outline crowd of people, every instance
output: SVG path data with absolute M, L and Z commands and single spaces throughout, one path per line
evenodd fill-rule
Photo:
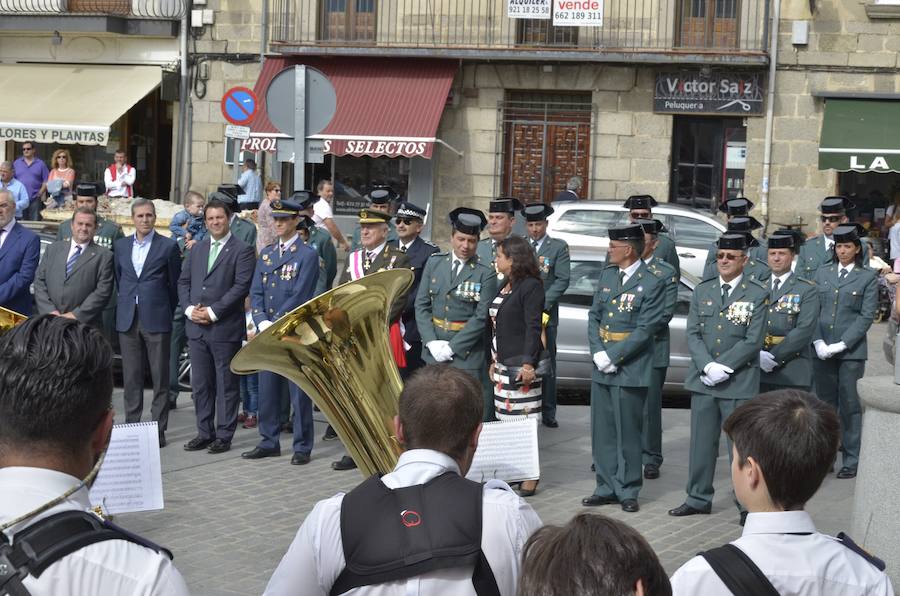
M 157 232 L 154 202 L 140 198 L 131 201 L 132 235 L 98 215 L 97 186 L 73 184 L 74 214 L 39 261 L 39 239 L 15 221 L 23 211 L 11 189 L 0 190 L 0 306 L 25 314 L 37 314 L 0 341 L 0 424 L 24 428 L 2 435 L 0 447 L 0 474 L 7 465 L 50 467 L 75 479 L 66 509 L 76 509 L 90 465 L 104 449 L 107 414 L 85 422 L 70 444 L 48 439 L 52 424 L 33 429 L 21 420 L 30 388 L 48 388 L 19 376 L 15 358 L 41 358 L 42 350 L 67 349 L 64 360 L 102 377 L 107 374 L 106 352 L 79 355 L 80 346 L 105 334 L 117 340 L 122 354 L 126 423 L 141 420 L 146 372 L 152 380 L 151 420 L 157 421 L 160 447 L 165 447 L 168 411 L 177 406 L 177 357 L 186 343 L 190 355 L 197 434 L 182 447 L 187 451 L 227 452 L 239 423 L 259 431 L 259 443 L 240 457 L 250 460 L 281 456 L 281 432 L 292 432 L 292 465 L 308 464 L 315 442 L 310 399 L 299 386 L 270 371 L 239 378 L 229 367 L 241 345 L 314 296 L 342 283 L 388 269 L 413 269 L 414 286 L 389 309 L 392 354 L 405 385 L 394 430 L 405 451 L 393 472 L 316 506 L 273 576 L 267 593 L 327 594 L 383 583 L 386 593 L 402 593 L 408 579 L 421 578 L 420 591 L 437 594 L 452 584 L 469 581 L 477 594 L 728 593 L 736 553 L 716 550 L 689 562 L 669 582 L 648 545 L 633 529 L 602 516 L 581 515 L 564 528 L 545 528 L 524 500 L 538 491 L 538 477 L 520 483 L 515 491 L 501 481 L 478 485 L 462 479 L 472 460 L 483 421 L 535 418 L 549 429 L 557 428 L 555 370 L 558 305 L 570 282 L 569 247 L 546 232 L 553 207 L 504 197 L 490 202 L 487 214 L 465 206 L 450 212 L 450 248 L 445 252 L 420 237 L 427 212 L 387 187 L 374 187 L 349 240 L 334 224 L 331 184 L 323 180 L 315 192 L 299 190 L 284 200 L 278 183 L 265 184 L 265 196 L 252 212 L 241 214 L 243 186 L 224 184 L 206 198 L 191 190 L 170 225 L 171 238 Z M 824 586 L 854 580 L 861 593 L 893 593 L 884 574 L 848 540 L 789 576 L 768 563 L 822 549 L 823 541 L 802 509 L 833 466 L 840 445 L 839 479 L 857 475 L 862 420 L 856 383 L 865 370 L 867 332 L 875 314 L 877 286 L 861 228 L 849 221 L 852 205 L 845 197 L 828 197 L 820 204 L 821 235 L 810 238 L 788 229 L 757 239 L 751 201 L 741 198 L 724 203 L 728 229 L 710 249 L 710 261 L 691 299 L 686 330 L 691 361 L 685 387 L 692 395 L 689 469 L 684 503 L 668 511 L 676 517 L 710 513 L 721 431 L 726 432 L 743 537 L 735 544 L 781 593 L 830 593 Z M 597 280 L 586 333 L 594 367 L 591 388 L 591 438 L 595 491 L 581 501 L 587 507 L 617 504 L 627 513 L 639 512 L 642 482 L 660 477 L 662 461 L 661 391 L 669 361 L 669 323 L 674 313 L 681 271 L 674 243 L 653 213 L 654 197 L 636 194 L 625 201 L 631 222 L 609 229 L 607 264 Z M 441 502 L 452 513 L 428 525 L 429 544 L 383 522 L 395 511 L 423 511 Z M 0 513 L 13 529 L 37 502 L 26 501 Z M 29 441 L 48 442 L 47 460 L 31 460 L 21 453 Z M 173 594 L 181 580 L 157 549 L 151 558 L 164 568 Z M 798 536 L 784 554 L 761 535 Z M 95 398 L 86 411 L 108 409 L 111 385 Z M 349 454 L 331 465 L 337 471 L 357 467 Z M 335 244 L 349 251 L 340 278 Z M 128 177 L 114 163 L 108 176 L 122 184 Z M 512 234 L 518 217 L 525 219 L 525 237 Z M 79 454 L 77 463 L 59 455 L 68 446 Z M 51 335 L 64 347 L 43 346 Z M 46 404 L 32 398 L 33 414 Z M 25 475 L 10 482 L 40 482 Z M 338 438 L 330 427 L 322 440 Z

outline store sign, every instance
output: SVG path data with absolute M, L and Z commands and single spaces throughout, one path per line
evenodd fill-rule
M 0 139 L 21 142 L 31 141 L 41 143 L 77 144 L 84 145 L 108 145 L 109 128 L 101 129 L 96 128 L 88 129 L 45 127 L 24 125 L 18 126 L 0 125 Z
M 868 171 L 878 171 L 887 172 L 900 170 L 900 158 L 896 155 L 854 155 L 852 154 L 848 156 L 850 161 L 849 168 L 853 170 Z M 889 160 L 894 162 L 892 165 Z
M 392 157 L 430 157 L 433 149 L 433 142 L 414 138 L 406 139 L 400 139 L 392 138 L 380 140 L 378 139 L 365 138 L 361 139 L 325 139 L 323 145 L 323 152 L 340 156 L 348 155 L 357 157 L 364 156 L 377 157 L 381 156 Z
M 507 0 L 507 17 L 512 18 L 545 19 L 550 19 L 552 15 L 552 0 Z
M 602 26 L 603 22 L 603 0 L 553 0 L 553 26 L 571 26 L 575 27 L 594 26 Z
M 274 153 L 276 150 L 277 137 L 251 137 L 251 138 L 244 140 L 241 146 L 241 151 L 250 152 L 263 152 Z
M 763 114 L 764 96 L 762 82 L 764 73 L 754 72 L 715 71 L 705 75 L 699 71 L 658 72 L 654 98 L 654 111 L 658 113 L 727 114 L 735 114 L 750 116 Z

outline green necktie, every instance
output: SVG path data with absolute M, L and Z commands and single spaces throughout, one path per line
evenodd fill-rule
M 208 263 L 207 272 L 210 272 L 214 264 L 219 253 L 220 241 L 213 241 L 212 245 L 208 259 Z

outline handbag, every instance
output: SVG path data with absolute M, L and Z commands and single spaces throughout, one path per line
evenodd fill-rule
M 536 378 L 549 375 L 552 371 L 552 365 L 549 352 L 544 348 L 540 353 L 538 363 L 534 366 Z M 515 379 L 518 375 L 522 368 L 521 357 L 513 359 L 520 362 L 514 365 L 504 362 L 503 366 L 507 369 L 507 373 L 510 379 Z

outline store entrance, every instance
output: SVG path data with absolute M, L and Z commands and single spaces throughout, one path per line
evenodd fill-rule
M 849 171 L 838 173 L 838 194 L 849 197 L 855 205 L 854 220 L 863 225 L 869 230 L 869 242 L 875 246 L 875 253 L 884 258 L 886 243 L 878 240 L 884 240 L 891 225 L 887 218 L 888 212 L 896 213 L 900 206 L 889 209 L 893 205 L 900 203 L 900 173 L 890 172 L 886 173 Z
M 741 118 L 730 118 L 675 116 L 674 121 L 670 202 L 685 204 L 695 208 L 704 208 L 714 212 L 723 201 L 743 195 L 744 174 L 746 159 L 746 130 Z

